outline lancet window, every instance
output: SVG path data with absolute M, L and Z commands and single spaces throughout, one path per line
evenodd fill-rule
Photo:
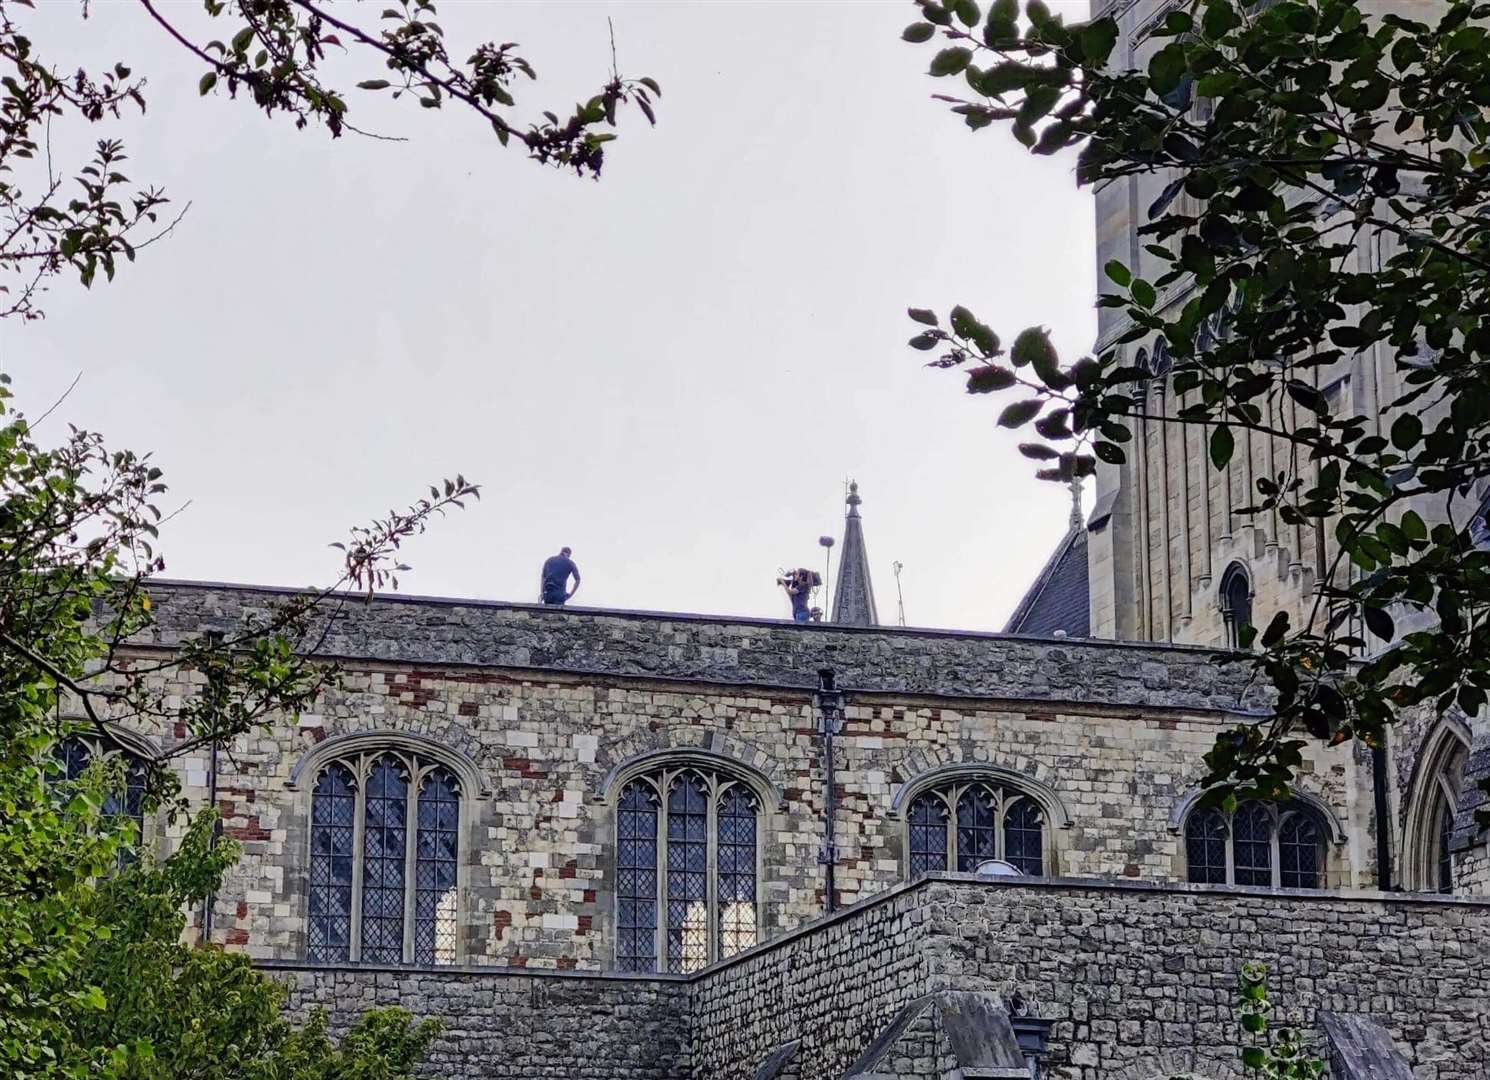
M 617 910 L 617 967 L 629 971 L 691 972 L 757 944 L 760 931 L 758 886 L 762 800 L 744 780 L 703 766 L 684 764 L 659 768 L 629 780 L 620 791 L 617 806 L 616 882 Z
M 1321 889 L 1325 875 L 1325 831 L 1315 812 L 1297 803 L 1278 804 L 1252 800 L 1243 802 L 1230 815 L 1218 807 L 1204 807 L 1191 812 L 1185 824 L 1185 846 L 1188 880 L 1194 883 L 1227 884 L 1298 889 Z
M 308 900 L 308 956 L 317 962 L 446 964 L 457 961 L 461 792 L 455 773 L 440 763 L 400 749 L 358 753 L 326 763 L 319 771 L 311 796 L 311 843 Z
M 907 810 L 909 873 L 912 878 L 925 873 L 955 868 L 958 872 L 975 872 L 980 864 L 989 860 L 1004 860 L 1027 875 L 1045 874 L 1046 822 L 1040 804 L 1028 793 L 992 781 L 963 779 L 922 792 L 913 799 Z

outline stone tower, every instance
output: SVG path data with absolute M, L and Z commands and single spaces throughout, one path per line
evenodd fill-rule
M 846 516 L 838 575 L 835 585 L 831 619 L 833 623 L 857 626 L 879 626 L 859 508 L 862 502 L 856 482 L 851 482 L 846 500 Z

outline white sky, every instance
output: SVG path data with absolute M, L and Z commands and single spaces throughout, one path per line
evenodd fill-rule
M 458 49 L 487 39 L 520 41 L 540 76 L 519 102 L 557 111 L 600 87 L 610 63 L 606 16 L 613 18 L 623 74 L 655 76 L 664 89 L 656 130 L 632 113 L 598 183 L 544 169 L 499 146 L 477 118 L 452 107 L 436 113 L 352 94 L 352 122 L 411 141 L 333 140 L 219 95 L 198 98 L 199 63 L 166 39 L 134 2 L 95 0 L 85 23 L 74 0 L 43 0 L 39 14 L 17 13 L 59 68 L 123 60 L 150 78 L 148 117 L 79 133 L 126 138 L 132 179 L 161 185 L 190 211 L 176 233 L 93 293 L 59 280 L 40 323 L 0 325 L 0 365 L 14 377 L 21 409 L 37 416 L 81 373 L 80 385 L 40 431 L 58 438 L 66 421 L 101 431 L 116 446 L 153 451 L 171 486 L 169 506 L 191 502 L 163 533 L 169 576 L 294 585 L 326 583 L 345 527 L 416 499 L 432 480 L 458 471 L 483 484 L 483 499 L 409 545 L 404 592 L 533 601 L 541 559 L 569 543 L 585 577 L 577 604 L 779 617 L 788 605 L 772 581 L 782 565 L 820 565 L 819 534 L 841 535 L 843 479 L 857 477 L 881 617 L 895 619 L 894 560 L 900 560 L 910 624 L 997 630 L 1066 527 L 1068 495 L 1035 479 L 989 399 L 967 397 L 957 376 L 922 369 L 905 307 L 968 304 L 1008 339 L 1025 324 L 1048 324 L 1066 357 L 1088 348 L 1095 332 L 1092 204 L 1073 184 L 1073 159 L 1033 160 L 1001 129 L 972 135 L 929 94 L 950 88 L 924 75 L 932 50 L 897 40 L 916 12 L 910 2 L 507 3 L 441 0 L 441 23 Z M 235 28 L 204 29 L 199 0 L 164 0 L 162 7 L 204 39 Z M 335 7 L 372 20 L 378 3 Z

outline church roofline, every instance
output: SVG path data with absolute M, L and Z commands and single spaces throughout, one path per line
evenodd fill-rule
M 319 657 L 354 664 L 386 664 L 458 669 L 497 669 L 606 680 L 643 680 L 803 693 L 816 688 L 818 669 L 832 667 L 849 693 L 1001 704 L 1025 702 L 1038 711 L 1135 710 L 1218 715 L 1261 703 L 1243 698 L 1248 682 L 1244 666 L 1215 663 L 1223 655 L 1212 649 L 934 629 L 853 627 L 683 613 L 564 608 L 456 598 L 379 595 L 369 604 L 341 604 L 332 626 L 315 629 Z M 297 589 L 163 580 L 150 583 L 156 624 L 130 643 L 138 648 L 169 648 L 213 630 L 231 634 L 266 617 L 275 599 L 301 592 Z
M 552 617 L 584 616 L 640 620 L 659 620 L 789 629 L 807 633 L 835 633 L 986 640 L 1023 641 L 1065 647 L 1092 648 L 1218 656 L 1227 655 L 1227 649 L 1205 645 L 1096 638 L 1056 638 L 1046 634 L 920 626 L 877 625 L 869 627 L 829 623 L 796 623 L 792 619 L 639 608 L 595 607 L 573 604 L 560 607 L 538 603 L 481 598 L 407 593 L 377 593 L 372 599 L 373 603 L 409 604 L 436 607 L 471 607 L 534 613 Z M 283 596 L 301 595 L 313 590 L 289 586 L 197 579 L 153 578 L 148 581 L 148 588 L 199 591 L 215 590 Z

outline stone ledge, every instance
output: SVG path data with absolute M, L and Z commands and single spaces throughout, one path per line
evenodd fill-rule
M 407 965 L 317 962 L 274 959 L 255 959 L 252 966 L 265 971 L 325 975 L 347 974 L 357 976 L 384 974 L 407 976 L 530 978 L 631 983 L 684 984 L 692 981 L 697 975 L 662 973 L 641 973 L 568 969 L 518 967 L 509 965 Z
M 683 614 L 546 607 L 489 601 L 378 595 L 369 603 L 346 604 L 326 629 L 321 655 L 332 659 L 614 677 L 811 692 L 822 667 L 836 670 L 839 685 L 849 692 L 1008 702 L 1038 701 L 1046 712 L 1074 705 L 1215 713 L 1252 712 L 1260 702 L 1243 699 L 1246 671 L 1214 662 L 1226 654 L 1190 647 L 936 630 L 855 627 Z M 264 616 L 274 602 L 297 592 L 291 589 L 162 581 L 150 583 L 157 624 L 131 644 L 168 648 L 211 629 L 231 633 Z

